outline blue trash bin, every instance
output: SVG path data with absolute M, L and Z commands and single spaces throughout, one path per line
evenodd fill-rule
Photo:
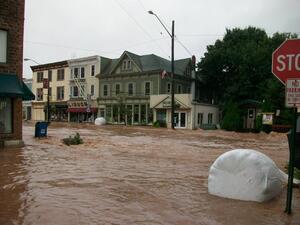
M 47 137 L 47 131 L 48 123 L 46 122 L 37 122 L 35 125 L 35 137 Z

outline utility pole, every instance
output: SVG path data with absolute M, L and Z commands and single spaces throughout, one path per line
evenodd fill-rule
M 175 23 L 173 19 L 172 23 L 172 27 L 171 44 L 171 71 L 172 75 L 171 90 L 171 120 L 172 126 L 171 124 L 172 129 L 175 129 L 175 123 L 174 119 L 175 109 L 175 104 L 174 87 L 174 75 L 175 77 L 174 70 L 174 23 Z
M 174 29 L 175 23 L 173 19 L 172 22 L 172 35 L 157 15 L 152 11 L 148 11 L 148 13 L 155 16 L 167 32 L 168 34 L 171 38 L 171 128 L 174 129 L 175 129 L 175 123 L 174 119 L 175 109 L 175 104 L 174 87 L 174 75 L 175 77 L 174 70 L 174 33 Z

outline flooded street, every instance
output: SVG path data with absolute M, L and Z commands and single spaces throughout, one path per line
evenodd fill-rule
M 221 198 L 209 195 L 207 189 L 207 180 L 209 167 L 219 155 L 228 150 L 239 148 L 249 148 L 258 150 L 266 154 L 276 162 L 277 166 L 283 170 L 288 160 L 288 146 L 285 134 L 251 134 L 220 131 L 209 131 L 171 130 L 147 127 L 104 126 L 98 128 L 93 125 L 71 124 L 51 124 L 48 138 L 40 139 L 33 138 L 34 126 L 26 123 L 23 128 L 25 148 L 4 150 L 0 152 L 0 224 L 76 225 L 103 224 L 167 224 L 234 225 L 278 225 L 300 225 L 300 194 L 299 189 L 294 189 L 293 208 L 294 215 L 289 216 L 284 213 L 286 194 L 286 187 L 279 197 L 267 203 L 246 202 Z M 85 144 L 74 146 L 66 146 L 61 142 L 62 138 L 79 132 Z

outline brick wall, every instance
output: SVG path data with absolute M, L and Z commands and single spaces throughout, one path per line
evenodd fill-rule
M 23 56 L 23 44 L 24 22 L 24 10 L 25 0 L 0 0 L 0 29 L 8 30 L 8 41 L 7 64 L 0 63 L 0 73 L 4 73 L 17 74 L 20 80 L 22 78 Z M 7 139 L 22 139 L 22 99 L 13 99 L 13 134 L 0 135 L 0 139 L 4 138 Z

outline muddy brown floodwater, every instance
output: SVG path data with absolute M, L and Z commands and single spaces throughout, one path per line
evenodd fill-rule
M 288 159 L 288 146 L 285 134 L 251 134 L 220 131 L 182 130 L 172 130 L 143 127 L 107 126 L 97 127 L 93 125 L 53 123 L 48 130 L 49 138 L 39 139 L 33 138 L 34 130 L 33 124 L 26 123 L 23 128 L 26 146 L 19 149 L 6 149 L 0 151 L 0 224 L 53 225 L 127 224 L 150 225 L 154 224 L 201 225 L 300 225 L 300 194 L 299 189 L 294 189 L 293 208 L 293 215 L 289 216 L 284 213 L 286 194 L 286 189 L 275 199 L 266 203 L 246 202 L 221 198 L 209 195 L 207 189 L 207 180 L 209 167 L 218 156 L 226 151 L 237 148 L 249 148 L 258 150 L 264 153 L 274 160 L 282 170 Z M 70 147 L 62 144 L 61 139 L 78 131 L 83 138 L 84 144 Z

